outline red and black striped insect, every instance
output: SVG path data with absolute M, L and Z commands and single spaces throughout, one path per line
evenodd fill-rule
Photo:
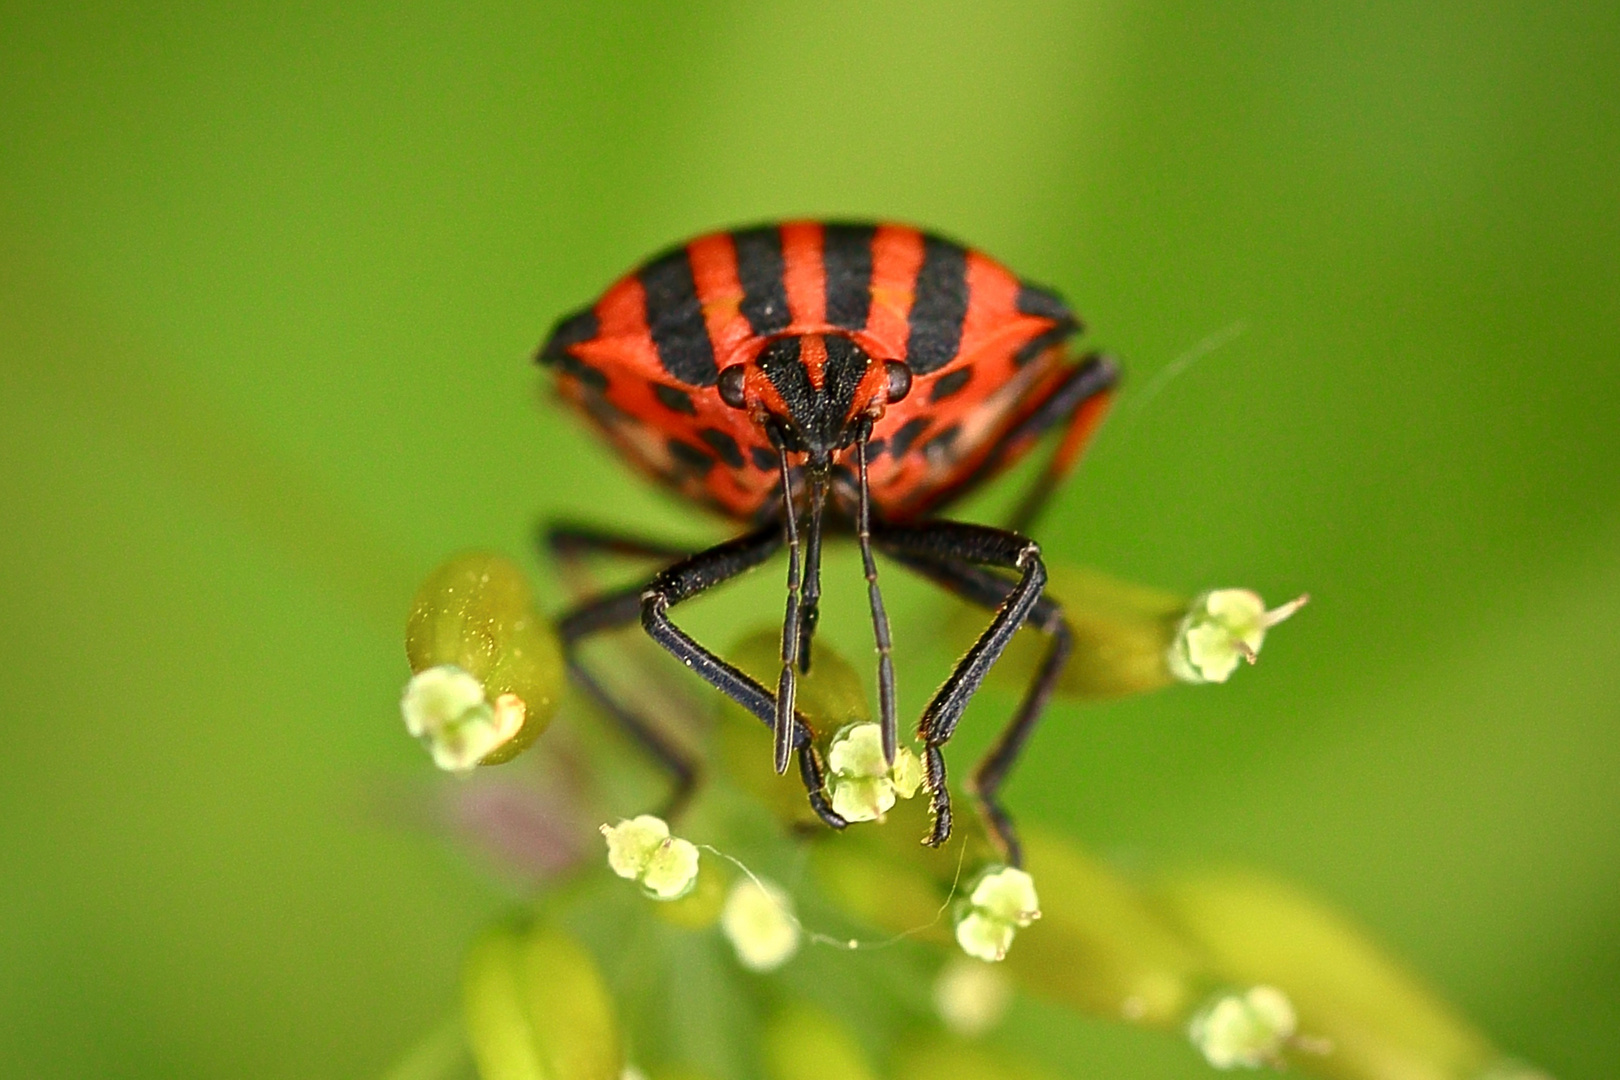
M 971 697 L 1017 630 L 1028 621 L 1050 637 L 1048 652 L 1020 707 L 971 779 L 970 789 L 1011 864 L 1020 862 L 1016 834 L 996 792 L 1037 722 L 1070 650 L 1070 631 L 1057 604 L 1041 596 L 1047 575 L 1036 543 L 1021 534 L 1073 463 L 1106 407 L 1117 368 L 1101 355 L 1071 360 L 1066 343 L 1082 326 L 1058 295 L 1020 279 L 980 252 L 909 227 L 800 221 L 703 236 L 661 254 L 612 285 L 593 305 L 559 321 L 537 358 L 557 371 L 559 389 L 626 458 L 678 492 L 748 527 L 742 535 L 698 554 L 567 524 L 550 527 L 547 542 L 560 558 L 576 558 L 591 550 L 672 560 L 650 583 L 590 599 L 559 621 L 572 676 L 676 775 L 678 806 L 696 781 L 696 766 L 652 724 L 617 702 L 577 656 L 582 639 L 639 620 L 653 639 L 772 728 L 778 774 L 794 754 L 813 809 L 831 827 L 847 824 L 829 805 L 815 735 L 795 708 L 795 678 L 808 668 L 820 597 L 820 553 L 824 530 L 853 532 L 863 560 L 878 656 L 879 711 L 884 751 L 892 764 L 898 736 L 890 632 L 877 579 L 873 549 L 994 613 L 989 625 L 932 698 L 917 725 L 934 821 L 925 843 L 942 845 L 952 828 L 942 751 Z M 779 683 L 769 690 L 698 643 L 670 620 L 671 607 L 762 563 L 783 546 L 789 550 Z M 1017 460 L 1054 429 L 1062 431 L 1052 457 L 1005 529 L 948 520 L 937 513 Z

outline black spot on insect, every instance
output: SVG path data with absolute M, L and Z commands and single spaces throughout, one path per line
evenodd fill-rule
M 922 452 L 932 462 L 948 457 L 952 446 L 960 434 L 960 427 L 956 425 L 951 425 L 934 436 L 923 445 Z
M 744 458 L 736 441 L 731 435 L 714 428 L 704 428 L 698 432 L 700 438 L 731 468 L 741 468 L 744 464 Z
M 577 379 L 584 387 L 599 394 L 605 391 L 610 383 L 605 373 L 568 354 L 563 354 L 551 362 L 561 373 Z
M 886 451 L 887 447 L 887 442 L 883 439 L 874 439 L 869 442 L 867 448 L 867 455 L 868 461 L 874 461 Z
M 1080 320 L 1064 301 L 1053 290 L 1025 281 L 1021 283 L 1015 302 L 1016 309 L 1021 313 L 1051 320 L 1070 333 L 1081 328 Z
M 961 391 L 971 379 L 973 373 L 971 367 L 963 367 L 957 370 L 942 376 L 933 382 L 930 392 L 930 402 L 937 403 L 944 400 Z
M 757 445 L 749 447 L 749 455 L 755 467 L 761 471 L 772 472 L 779 470 L 779 456 L 771 449 Z
M 595 338 L 599 332 L 599 324 L 593 309 L 588 308 L 564 317 L 556 324 L 549 337 L 536 356 L 537 362 L 559 364 L 566 360 L 575 359 L 566 352 L 567 347 Z
M 654 395 L 664 406 L 674 412 L 690 415 L 696 415 L 696 408 L 690 396 L 682 390 L 660 383 L 653 383 L 652 387 Z
M 583 398 L 583 406 L 589 415 L 600 425 L 605 428 L 612 428 L 625 424 L 635 422 L 634 418 L 600 395 L 592 394 Z
M 897 459 L 902 458 L 906 455 L 917 438 L 927 429 L 929 422 L 927 418 L 919 417 L 908 422 L 899 429 L 892 437 L 891 443 L 893 456 Z
M 678 439 L 671 438 L 666 441 L 667 448 L 672 457 L 683 472 L 705 475 L 715 464 L 714 458 L 707 452 Z
M 1013 356 L 1013 361 L 1016 366 L 1025 366 L 1049 348 L 1061 342 L 1075 331 L 1075 327 L 1066 327 L 1060 326 L 1037 335 L 1018 349 Z

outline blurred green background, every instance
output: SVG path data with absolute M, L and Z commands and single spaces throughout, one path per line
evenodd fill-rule
M 722 533 L 635 480 L 541 394 L 527 356 L 552 323 L 654 248 L 707 228 L 794 214 L 895 217 L 953 233 L 1066 294 L 1128 367 L 1129 390 L 1040 533 L 1050 556 L 1175 589 L 1249 584 L 1275 600 L 1309 589 L 1315 602 L 1228 686 L 1055 712 L 1009 795 L 1016 808 L 1134 866 L 1236 859 L 1282 872 L 1347 907 L 1505 1045 L 1565 1079 L 1614 1075 L 1620 1029 L 1620 7 L 1587 5 L 1024 4 L 710 3 L 469 6 L 6 4 L 0 19 L 0 651 L 0 1074 L 22 1077 L 334 1077 L 374 1075 L 451 1007 L 461 948 L 511 890 L 449 845 L 378 813 L 367 791 L 429 770 L 397 721 L 403 612 L 416 582 L 449 551 L 479 544 L 521 555 L 539 517 L 567 513 L 705 539 Z M 1097 1022 L 1032 1018 L 1030 1028 L 1075 1075 L 1208 1076 L 1187 1046 Z M 907 704 L 919 705 L 950 657 L 916 633 L 929 596 L 892 571 Z M 780 610 L 776 572 L 694 608 L 689 623 L 718 642 Z M 859 581 L 846 554 L 830 568 L 829 631 L 855 656 L 866 648 Z M 952 755 L 960 770 L 1011 700 L 990 692 Z

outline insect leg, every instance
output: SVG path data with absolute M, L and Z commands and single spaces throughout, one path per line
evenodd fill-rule
M 774 524 L 692 556 L 663 570 L 640 595 L 640 617 L 648 634 L 692 671 L 777 731 L 781 730 L 777 723 L 778 698 L 762 685 L 691 638 L 668 618 L 669 608 L 761 564 L 783 544 L 783 528 Z M 831 827 L 842 828 L 848 823 L 831 809 L 823 794 L 824 767 L 808 726 L 794 715 L 790 737 L 812 807 L 820 818 Z
M 1037 543 L 1015 533 L 990 527 L 937 519 L 914 525 L 882 526 L 873 537 L 880 548 L 899 557 L 910 554 L 932 562 L 963 562 L 1019 571 L 1019 576 L 996 606 L 991 623 L 959 661 L 926 708 L 918 724 L 919 737 L 924 741 L 924 766 L 935 821 L 924 842 L 932 847 L 943 844 L 951 832 L 951 811 L 941 747 L 950 739 L 969 700 L 1040 598 L 1047 576 Z
M 897 749 L 897 715 L 895 679 L 891 653 L 892 645 L 889 621 L 878 584 L 876 564 L 872 554 L 871 531 L 872 518 L 868 469 L 868 443 L 871 433 L 871 424 L 868 420 L 862 427 L 856 442 L 859 498 L 856 526 L 857 538 L 869 595 L 869 606 L 879 660 L 878 679 L 881 742 L 886 763 L 892 767 Z
M 1119 379 L 1118 367 L 1109 357 L 1092 353 L 1073 368 L 1040 405 L 1004 436 L 993 458 L 1000 459 L 1021 454 L 1026 446 L 1055 426 L 1065 425 L 1064 433 L 1042 471 L 1009 517 L 1006 527 L 1017 532 L 1026 532 L 1044 509 L 1053 493 L 1072 470 L 1081 452 L 1106 411 L 1111 396 L 1109 392 Z
M 975 770 L 968 784 L 982 815 L 1009 866 L 1022 864 L 1022 852 L 1014 823 L 999 802 L 998 791 L 1042 715 L 1073 647 L 1072 633 L 1057 602 L 1044 595 L 1031 607 L 1027 622 L 1051 638 L 1050 645 L 1016 712 Z M 993 610 L 1005 602 L 1015 583 L 970 564 L 921 557 L 905 553 L 893 553 L 897 561 L 967 601 Z
M 642 589 L 638 586 L 594 597 L 565 612 L 556 624 L 571 679 L 638 744 L 675 778 L 675 786 L 664 808 L 664 816 L 674 816 L 682 809 L 698 783 L 698 763 L 657 725 L 617 701 L 583 662 L 579 654 L 579 645 L 592 635 L 633 624 L 640 615 Z
M 687 557 L 692 553 L 689 548 L 660 541 L 620 533 L 585 524 L 563 521 L 546 523 L 539 531 L 538 542 L 543 550 L 559 563 L 575 563 L 590 555 L 597 554 L 628 558 L 658 560 L 666 562 Z
M 1118 367 L 1107 357 L 1095 354 L 1056 374 L 1055 378 L 1032 391 L 1021 414 L 999 435 L 987 454 L 971 470 L 919 505 L 906 507 L 907 514 L 931 512 L 955 503 L 1018 460 L 1055 427 L 1064 426 L 1064 435 L 1045 466 L 1010 517 L 1006 528 L 1023 533 L 1076 462 L 1088 438 L 1102 418 L 1110 399 L 1109 390 L 1118 380 Z
M 548 522 L 538 531 L 536 539 L 542 552 L 554 562 L 568 587 L 578 597 L 594 591 L 587 573 L 587 559 L 593 555 L 610 556 L 625 559 L 644 560 L 667 564 L 690 555 L 691 548 L 602 529 L 590 525 L 571 522 Z

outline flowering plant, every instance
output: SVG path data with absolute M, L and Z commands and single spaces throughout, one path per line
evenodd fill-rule
M 421 587 L 406 634 L 413 676 L 402 701 L 406 725 L 444 770 L 464 774 L 508 760 L 533 743 L 553 779 L 542 798 L 554 858 L 532 904 L 483 934 L 465 962 L 462 1019 L 442 1037 L 467 1050 L 483 1080 L 611 1080 L 633 1076 L 841 1080 L 1044 1076 L 1044 1067 L 1006 1050 L 996 1036 L 1018 995 L 1188 1038 L 1213 1069 L 1286 1067 L 1335 1080 L 1503 1080 L 1541 1075 L 1512 1062 L 1348 922 L 1299 890 L 1248 870 L 1133 878 L 1046 830 L 1027 829 L 1023 867 L 1006 866 L 987 831 L 971 815 L 950 845 L 938 851 L 917 845 L 928 815 L 919 762 L 907 747 L 886 762 L 860 676 L 821 642 L 799 692 L 799 709 L 823 737 L 829 799 L 851 826 L 839 834 L 815 824 L 796 789 L 767 770 L 770 732 L 730 702 L 704 722 L 670 723 L 670 735 L 701 749 L 706 783 L 678 817 L 646 813 L 658 789 L 625 748 L 565 693 L 557 641 L 511 562 L 481 553 L 453 558 Z M 1057 693 L 1086 700 L 1186 684 L 1222 683 L 1259 653 L 1267 631 L 1299 609 L 1304 597 L 1271 610 L 1251 591 L 1223 588 L 1189 599 L 1059 567 L 1051 580 L 1075 632 L 1075 652 Z M 741 639 L 726 657 L 744 672 L 768 678 L 779 659 L 774 629 Z M 1040 658 L 1034 642 L 1014 642 L 1000 674 L 1024 675 Z M 620 666 L 627 683 L 643 675 L 633 663 Z

